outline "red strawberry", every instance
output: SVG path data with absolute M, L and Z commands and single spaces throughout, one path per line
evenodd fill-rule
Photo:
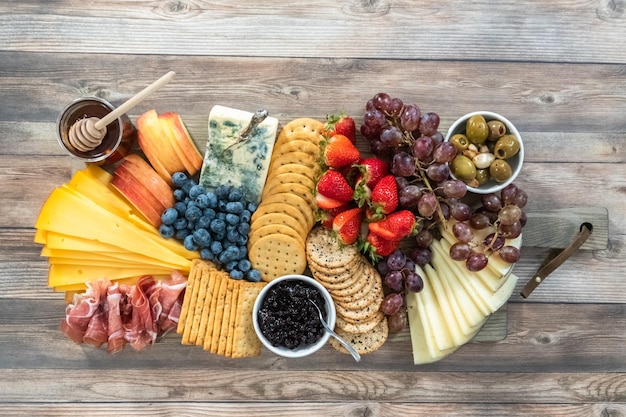
M 333 136 L 339 134 L 346 136 L 354 144 L 356 144 L 356 128 L 354 120 L 349 116 L 347 116 L 344 112 L 339 115 L 331 115 L 327 117 L 325 129 L 329 134 L 329 136 Z
M 345 203 L 339 206 L 319 211 L 318 214 L 317 220 L 319 220 L 322 226 L 327 228 L 332 229 L 333 221 L 336 215 L 353 207 L 350 203 Z M 322 196 L 319 197 L 326 198 Z M 335 199 L 331 201 L 336 201 Z
M 414 231 L 416 224 L 415 216 L 411 211 L 405 210 L 400 210 L 390 214 L 385 218 L 381 220 L 369 223 L 370 234 L 373 233 L 387 240 L 398 241 L 410 235 Z
M 361 231 L 362 211 L 360 208 L 354 208 L 342 212 L 336 215 L 333 221 L 332 226 L 333 230 L 337 233 L 337 237 L 340 242 L 345 245 L 349 245 L 355 242 L 359 236 Z
M 370 205 L 375 212 L 376 213 L 388 214 L 393 212 L 398 207 L 398 189 L 395 177 L 392 173 L 384 177 L 377 183 L 372 191 Z
M 319 180 L 316 187 L 317 193 L 329 198 L 343 202 L 347 202 L 353 200 L 354 191 L 343 174 L 335 170 L 330 169 L 325 172 Z
M 382 257 L 387 256 L 394 252 L 397 248 L 399 244 L 399 241 L 394 241 L 385 239 L 378 235 L 373 233 L 369 233 L 367 238 L 366 251 L 371 260 L 376 260 Z
M 363 182 L 371 189 L 384 177 L 389 173 L 389 168 L 386 162 L 378 158 L 373 157 L 362 159 L 356 167 L 360 170 L 360 174 L 358 177 L 357 182 Z
M 328 141 L 324 149 L 324 163 L 329 167 L 338 169 L 356 162 L 360 159 L 360 152 L 350 140 L 348 137 L 340 134 L 334 134 Z
M 333 199 L 325 196 L 321 194 L 317 193 L 315 197 L 318 208 L 325 210 L 331 210 L 345 205 L 345 202 Z

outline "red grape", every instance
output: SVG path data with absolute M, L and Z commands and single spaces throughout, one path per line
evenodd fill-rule
M 383 299 L 381 307 L 381 311 L 386 314 L 391 316 L 397 313 L 403 305 L 404 301 L 401 293 L 390 293 Z

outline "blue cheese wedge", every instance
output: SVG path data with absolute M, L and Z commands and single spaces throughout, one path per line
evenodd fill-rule
M 259 203 L 268 172 L 269 164 L 277 134 L 278 120 L 272 117 L 267 117 L 252 130 L 247 140 L 233 146 L 238 140 L 242 132 L 249 124 L 254 113 L 217 105 L 212 108 L 209 116 L 207 145 L 199 183 L 209 190 L 214 189 L 223 184 L 240 187 L 247 200 L 255 203 Z

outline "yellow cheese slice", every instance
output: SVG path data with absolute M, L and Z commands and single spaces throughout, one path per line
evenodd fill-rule
M 171 269 L 167 268 L 153 267 L 121 267 L 119 268 L 113 267 L 78 265 L 66 265 L 60 264 L 58 265 L 52 264 L 49 269 L 48 280 L 48 285 L 52 287 L 56 287 L 83 283 L 103 278 L 111 280 L 115 280 L 143 275 L 165 275 L 171 273 Z
M 100 264 L 106 265 L 109 264 L 118 264 L 126 263 L 138 266 L 142 265 L 159 266 L 166 268 L 176 269 L 187 272 L 191 266 L 191 260 L 186 260 L 183 264 L 177 265 L 167 263 L 157 259 L 151 258 L 141 254 L 126 252 L 106 252 L 102 253 L 94 251 L 64 250 L 65 249 L 51 249 L 48 247 L 44 247 L 40 255 L 51 258 L 57 258 L 72 259 L 74 264 L 80 264 L 82 260 L 100 261 Z
M 113 214 L 95 204 L 91 203 L 74 195 L 61 188 L 56 188 L 44 204 L 35 226 L 40 229 L 98 241 L 125 249 L 131 252 L 144 254 L 161 259 L 169 263 L 178 264 L 183 263 L 186 258 L 175 253 L 165 247 L 162 242 L 166 239 L 156 240 L 156 236 L 151 236 L 128 221 Z

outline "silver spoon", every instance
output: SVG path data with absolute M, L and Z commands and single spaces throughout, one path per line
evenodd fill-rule
M 360 354 L 346 341 L 334 332 L 329 326 L 324 319 L 322 313 L 320 309 L 314 301 L 310 299 L 307 300 L 315 307 L 318 312 L 321 323 L 326 330 L 333 337 L 343 345 L 353 357 L 355 361 L 360 362 L 361 358 Z

